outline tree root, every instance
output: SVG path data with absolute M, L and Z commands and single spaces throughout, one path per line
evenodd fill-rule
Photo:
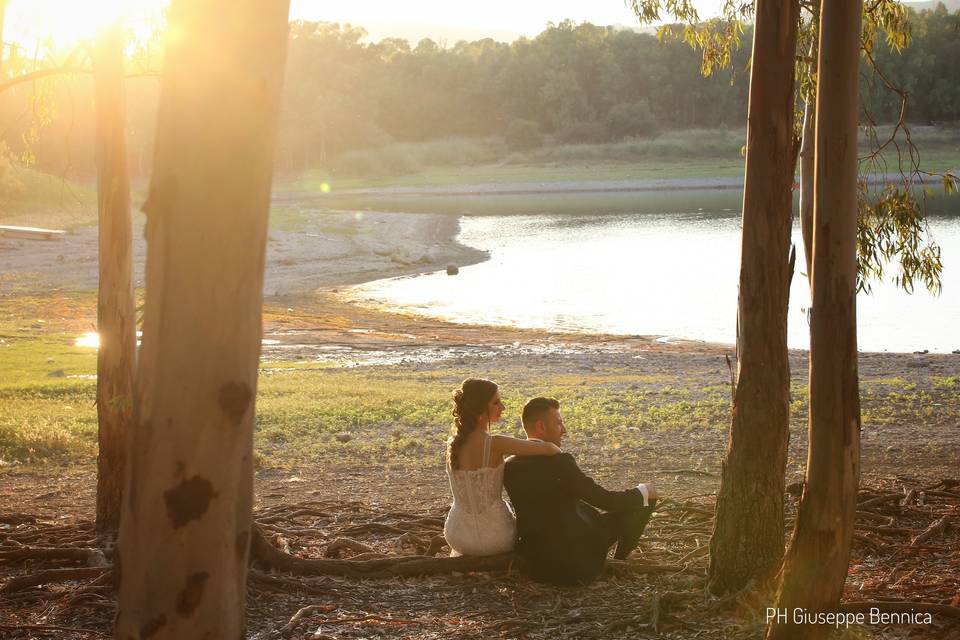
M 519 558 L 512 553 L 483 557 L 462 556 L 458 557 L 403 556 L 366 560 L 312 559 L 301 558 L 283 552 L 269 543 L 258 528 L 254 526 L 250 552 L 251 560 L 267 567 L 299 575 L 332 575 L 357 578 L 383 578 L 476 571 L 509 570 Z
M 510 570 L 520 562 L 520 556 L 513 552 L 491 556 L 434 557 L 421 555 L 392 557 L 364 560 L 316 559 L 301 558 L 277 549 L 265 538 L 259 528 L 254 527 L 250 552 L 251 561 L 270 568 L 288 572 L 297 575 L 330 575 L 357 578 L 385 578 L 445 574 L 461 572 Z M 646 573 L 676 573 L 684 571 L 686 567 L 679 565 L 666 565 L 613 560 L 608 560 L 607 571 L 615 575 Z
M 101 577 L 104 574 L 112 571 L 112 567 L 95 567 L 52 569 L 10 579 L 0 589 L 1 593 L 10 593 L 30 587 L 49 583 L 70 581 Z
M 103 551 L 93 548 L 59 547 L 20 547 L 12 550 L 0 550 L 0 560 L 74 560 L 95 567 L 102 567 L 108 565 Z
M 340 537 L 334 540 L 329 543 L 324 551 L 324 557 L 331 558 L 335 556 L 344 549 L 361 553 L 371 553 L 376 551 L 372 547 L 368 545 L 349 538 Z

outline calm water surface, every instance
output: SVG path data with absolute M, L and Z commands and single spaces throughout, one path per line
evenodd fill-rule
M 463 217 L 459 242 L 491 252 L 489 261 L 461 269 L 459 276 L 449 277 L 444 272 L 376 281 L 354 288 L 351 295 L 360 300 L 457 322 L 496 324 L 548 329 L 662 336 L 727 343 L 734 343 L 740 250 L 739 215 L 730 211 L 712 213 L 495 216 Z M 866 351 L 952 351 L 960 348 L 960 217 L 937 217 L 930 224 L 934 240 L 943 248 L 943 292 L 938 298 L 921 287 L 910 296 L 889 282 L 873 283 L 873 293 L 858 295 L 859 349 Z M 797 272 L 792 283 L 788 333 L 791 348 L 809 348 L 805 309 L 810 305 L 799 228 L 794 229 L 794 242 L 798 249 Z

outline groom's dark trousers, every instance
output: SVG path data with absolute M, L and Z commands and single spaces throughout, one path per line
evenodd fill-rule
M 571 454 L 563 453 L 552 456 L 513 457 L 505 463 L 504 484 L 517 515 L 518 539 L 517 547 L 535 578 L 557 584 L 585 584 L 597 577 L 602 570 L 608 550 L 613 543 L 618 542 L 617 557 L 624 557 L 635 548 L 654 508 L 655 501 L 645 506 L 643 495 L 637 488 L 624 491 L 610 491 L 601 487 L 579 469 Z

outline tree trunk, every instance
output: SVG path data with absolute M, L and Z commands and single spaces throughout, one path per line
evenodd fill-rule
M 858 70 L 861 0 L 824 0 L 821 11 L 817 96 L 814 223 L 809 412 L 809 442 L 806 483 L 799 508 L 793 539 L 785 559 L 777 605 L 779 611 L 789 613 L 787 624 L 771 624 L 766 637 L 773 640 L 826 637 L 832 625 L 791 624 L 795 607 L 812 614 L 836 610 L 847 574 L 859 476 L 860 410 L 859 406 L 856 337 L 857 130 Z
M 161 88 L 153 175 L 146 205 L 148 250 L 143 340 L 138 365 L 137 396 L 119 543 L 119 603 L 115 631 L 116 638 L 188 639 L 245 637 L 246 572 L 252 516 L 252 437 L 258 363 L 262 333 L 262 293 L 267 224 L 277 123 L 288 30 L 286 0 L 173 0 L 168 15 L 168 40 Z
M 741 271 L 739 284 L 736 388 L 728 446 L 723 467 L 710 553 L 709 588 L 714 594 L 739 589 L 752 579 L 765 579 L 779 567 L 783 552 L 783 502 L 786 453 L 789 434 L 789 366 L 787 352 L 787 314 L 791 276 L 790 243 L 795 146 L 793 135 L 794 65 L 799 6 L 794 0 L 757 0 L 748 112 L 748 137 L 742 225 Z
M 104 33 L 97 43 L 94 60 L 94 77 L 96 97 L 96 156 L 98 175 L 99 259 L 98 315 L 99 346 L 97 364 L 98 461 L 96 516 L 96 530 L 116 532 L 119 526 L 127 431 L 131 418 L 134 393 L 135 339 L 135 303 L 132 270 L 132 235 L 125 137 L 125 101 L 123 81 L 123 35 L 117 28 Z

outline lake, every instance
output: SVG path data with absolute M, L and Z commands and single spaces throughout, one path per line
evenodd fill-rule
M 456 322 L 505 325 L 556 330 L 656 336 L 733 344 L 735 335 L 740 242 L 739 212 L 728 209 L 720 211 L 649 213 L 500 215 L 462 217 L 459 242 L 490 252 L 489 261 L 463 268 L 453 278 L 444 272 L 375 281 L 351 289 L 351 297 L 363 303 L 389 307 Z M 950 352 L 960 347 L 960 216 L 930 217 L 930 231 L 943 252 L 942 295 L 934 296 L 920 285 L 911 296 L 889 282 L 873 282 L 872 294 L 858 294 L 858 344 L 861 351 L 913 351 Z M 806 349 L 809 345 L 806 311 L 810 302 L 798 225 L 792 234 L 799 255 L 791 290 L 788 337 L 790 348 Z M 897 265 L 889 265 L 887 271 L 893 276 Z

